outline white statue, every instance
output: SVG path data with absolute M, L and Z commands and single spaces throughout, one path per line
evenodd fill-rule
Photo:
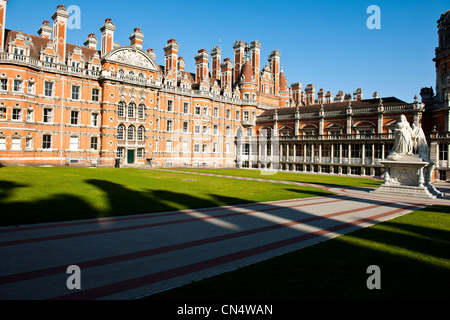
M 394 144 L 393 148 L 387 158 L 387 159 L 392 160 L 398 160 L 406 155 L 412 155 L 413 153 L 414 142 L 413 141 L 413 131 L 405 116 L 401 114 L 400 120 L 397 124 L 394 130 Z
M 414 124 L 410 126 L 405 116 L 401 114 L 400 120 L 397 124 L 394 131 L 394 145 L 392 149 L 387 158 L 389 160 L 399 160 L 405 156 L 410 156 L 414 154 L 419 154 L 420 158 L 427 162 L 429 161 L 429 150 L 425 135 L 422 128 L 419 127 Z
M 419 156 L 425 161 L 429 161 L 429 150 L 426 138 L 423 129 L 420 127 L 416 127 L 415 123 L 412 126 L 414 141 L 414 147 L 415 153 L 420 155 Z

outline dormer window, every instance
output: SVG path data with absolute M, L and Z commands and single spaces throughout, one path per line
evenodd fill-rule
M 24 55 L 25 51 L 24 49 L 16 48 L 14 48 L 14 54 L 20 55 Z

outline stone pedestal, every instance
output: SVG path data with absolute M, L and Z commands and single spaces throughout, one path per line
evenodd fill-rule
M 418 155 L 405 156 L 395 161 L 386 160 L 380 163 L 385 166 L 385 183 L 378 189 L 372 192 L 378 194 L 383 194 L 409 196 L 416 198 L 437 199 L 435 198 L 444 196 L 439 191 L 434 188 L 431 183 L 431 177 L 435 164 L 432 162 L 423 161 Z

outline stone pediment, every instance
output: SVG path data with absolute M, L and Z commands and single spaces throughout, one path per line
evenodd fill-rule
M 142 50 L 130 47 L 122 47 L 108 53 L 105 58 L 108 62 L 114 62 L 120 64 L 124 64 L 130 66 L 134 66 L 136 67 L 150 69 L 156 72 L 158 69 L 155 62 Z

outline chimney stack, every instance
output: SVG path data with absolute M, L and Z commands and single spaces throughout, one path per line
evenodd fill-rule
M 50 39 L 51 39 L 52 35 L 52 27 L 50 26 L 49 21 L 45 20 L 42 25 L 40 29 L 38 31 L 39 36 L 43 38 Z
M 102 57 L 106 55 L 108 53 L 113 49 L 114 39 L 114 32 L 116 28 L 114 24 L 111 20 L 110 18 L 107 18 L 104 25 L 102 26 L 100 30 L 102 34 L 101 53 Z
M 67 21 L 69 17 L 68 11 L 65 7 L 65 5 L 59 5 L 56 12 L 52 15 L 53 23 L 53 37 L 54 45 L 58 59 L 58 63 L 65 63 L 66 55 L 67 25 Z

